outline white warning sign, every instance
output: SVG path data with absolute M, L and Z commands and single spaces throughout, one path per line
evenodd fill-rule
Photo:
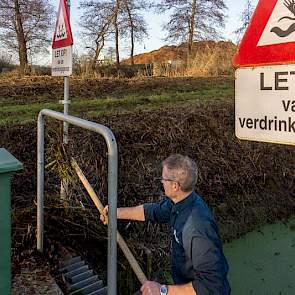
M 284 65 L 270 66 L 251 68 L 241 68 L 236 71 L 235 117 L 235 122 L 236 136 L 241 139 L 260 141 L 295 145 L 295 64 L 291 65 Z
M 69 46 L 65 47 L 53 49 L 52 50 L 52 76 L 70 76 L 72 73 L 72 46 Z

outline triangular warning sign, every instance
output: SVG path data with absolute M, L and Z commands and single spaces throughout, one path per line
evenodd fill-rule
M 277 64 L 295 63 L 295 0 L 260 0 L 250 22 L 247 30 L 242 40 L 237 53 L 233 59 L 233 64 L 237 67 Z
M 60 0 L 60 2 L 57 17 L 56 25 L 53 40 L 52 48 L 54 49 L 69 46 L 73 44 L 73 40 L 71 28 L 69 18 L 68 12 L 66 4 L 66 0 Z

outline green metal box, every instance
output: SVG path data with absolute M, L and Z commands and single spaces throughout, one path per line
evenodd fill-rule
M 16 171 L 22 169 L 22 163 L 20 162 L 6 150 L 4 148 L 0 148 L 0 295 L 7 295 L 11 294 L 11 174 Z

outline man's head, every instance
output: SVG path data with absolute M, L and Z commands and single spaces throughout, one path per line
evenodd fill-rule
M 194 190 L 195 185 L 197 181 L 197 176 L 198 172 L 196 163 L 191 159 L 189 157 L 178 154 L 168 156 L 162 163 L 163 170 L 162 171 L 162 181 L 166 195 L 172 199 L 180 198 L 188 194 Z

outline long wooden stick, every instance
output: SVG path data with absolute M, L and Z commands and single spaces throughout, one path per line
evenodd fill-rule
M 142 284 L 144 284 L 147 280 L 147 279 L 141 268 L 121 235 L 117 230 L 117 241 L 120 247 L 132 268 L 137 277 L 141 283 Z M 71 163 L 79 178 L 82 183 L 93 201 L 98 210 L 99 210 L 100 214 L 104 214 L 103 211 L 104 207 L 85 176 L 75 160 L 73 158 L 71 162 Z M 106 220 L 108 224 L 108 219 L 106 215 Z

